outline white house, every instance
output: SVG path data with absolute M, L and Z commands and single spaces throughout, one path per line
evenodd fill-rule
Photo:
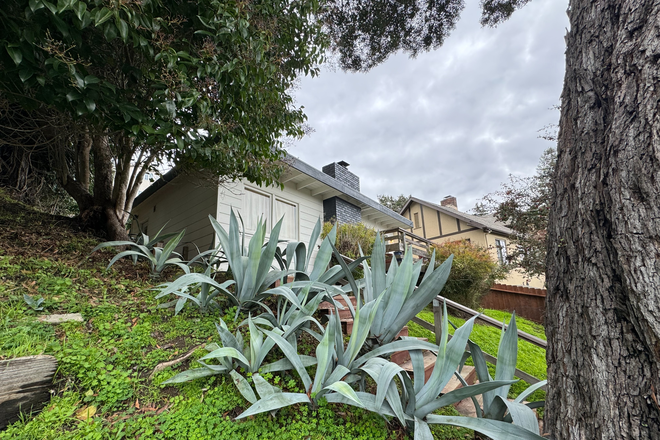
M 244 180 L 218 186 L 187 174 L 181 174 L 175 169 L 164 175 L 136 198 L 132 212 L 145 232 L 153 234 L 166 224 L 165 232 L 174 232 L 186 229 L 185 243 L 178 249 L 186 259 L 189 253 L 196 254 L 196 246 L 201 250 L 207 250 L 214 242 L 214 232 L 208 219 L 209 214 L 213 215 L 223 227 L 228 228 L 231 208 L 242 216 L 247 234 L 254 231 L 258 220 L 262 215 L 266 220 L 268 230 L 284 215 L 284 219 L 279 239 L 308 242 L 317 219 L 326 220 L 334 219 L 340 223 L 360 222 L 377 230 L 412 227 L 411 221 L 360 193 L 359 178 L 348 170 L 348 163 L 340 162 L 327 165 L 321 171 L 293 157 L 283 159 L 285 170 L 280 181 L 284 186 L 260 187 Z

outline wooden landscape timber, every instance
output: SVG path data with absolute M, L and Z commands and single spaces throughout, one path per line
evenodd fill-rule
M 41 410 L 46 402 L 50 400 L 50 390 L 55 372 L 57 368 L 57 361 L 53 356 L 43 355 L 38 355 L 0 361 L 0 429 L 4 429 L 7 425 L 18 420 L 21 413 L 29 413 Z

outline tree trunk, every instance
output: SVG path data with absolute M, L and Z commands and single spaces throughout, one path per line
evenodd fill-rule
M 549 389 L 547 398 L 546 427 L 555 439 L 659 439 L 660 435 L 660 245 L 660 72 L 660 2 L 649 0 L 625 0 L 611 1 L 571 0 L 568 13 L 572 27 L 567 37 L 566 72 L 563 95 L 554 196 L 549 222 L 546 330 L 549 342 L 547 354 Z

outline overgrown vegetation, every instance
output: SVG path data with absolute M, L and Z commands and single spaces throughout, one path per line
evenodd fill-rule
M 426 424 L 443 423 L 475 427 L 491 435 L 490 426 L 479 420 L 457 416 L 453 408 L 440 408 L 454 401 L 452 392 L 440 397 L 425 390 L 441 385 L 452 376 L 466 344 L 457 337 L 446 346 L 408 340 L 365 344 L 377 319 L 380 326 L 390 314 L 397 317 L 401 314 L 395 306 L 412 291 L 409 282 L 420 267 L 406 256 L 400 267 L 394 263 L 386 274 L 382 242 L 366 272 L 366 283 L 348 276 L 349 285 L 341 289 L 332 285 L 343 274 L 350 274 L 354 266 L 326 267 L 332 253 L 336 254 L 333 230 L 328 234 L 308 271 L 308 246 L 298 243 L 275 255 L 281 267 L 273 271 L 282 285 L 265 291 L 257 307 L 266 311 L 259 316 L 249 316 L 236 307 L 229 295 L 216 297 L 222 316 L 217 313 L 201 314 L 197 307 L 181 307 L 178 315 L 159 307 L 146 264 L 120 259 L 108 270 L 104 264 L 112 255 L 106 250 L 89 255 L 96 242 L 90 237 L 77 238 L 74 231 L 64 231 L 65 241 L 47 240 L 48 248 L 34 256 L 20 252 L 25 247 L 38 250 L 42 237 L 34 233 L 34 221 L 51 224 L 43 229 L 54 231 L 53 218 L 32 212 L 21 215 L 22 206 L 2 203 L 0 218 L 14 236 L 14 242 L 3 241 L 0 250 L 0 312 L 4 331 L 0 339 L 0 360 L 40 352 L 54 355 L 59 361 L 52 400 L 44 412 L 33 418 L 27 417 L 0 434 L 0 438 L 239 438 L 405 438 L 411 434 L 451 439 L 472 436 L 471 432 L 448 426 L 430 430 Z M 414 351 L 424 349 L 450 354 L 437 367 L 427 387 L 403 371 L 390 375 L 394 364 L 378 356 L 405 348 Z M 322 300 L 334 302 L 333 296 L 357 292 L 357 285 L 371 285 L 353 312 L 354 328 L 346 346 L 336 312 L 325 329 L 312 315 Z M 53 326 L 36 321 L 38 313 L 80 312 L 85 320 Z M 447 270 L 427 271 L 422 291 L 442 288 Z M 501 383 L 462 388 L 455 399 L 495 388 Z M 33 309 L 23 300 L 23 294 L 44 298 L 42 312 Z M 167 283 L 175 280 L 179 274 L 166 270 L 161 275 Z M 502 432 L 518 432 L 523 428 L 503 422 Z M 7 212 L 11 210 L 31 221 L 15 222 Z M 293 271 L 295 280 L 285 283 L 289 271 Z M 390 415 L 390 424 L 377 415 Z M 416 397 L 404 390 L 415 388 Z M 528 431 L 524 438 L 538 438 Z M 467 338 L 470 324 L 462 332 Z M 397 321 L 390 327 L 401 327 Z
M 376 231 L 361 223 L 349 224 L 345 223 L 337 226 L 336 230 L 337 235 L 335 245 L 341 254 L 352 259 L 356 259 L 360 257 L 360 246 L 365 256 L 371 255 L 376 235 Z M 321 237 L 325 238 L 334 226 L 334 222 L 324 222 Z
M 473 244 L 466 239 L 434 245 L 436 255 L 436 265 L 442 264 L 452 254 L 454 258 L 451 273 L 443 291 L 444 297 L 472 308 L 478 308 L 481 299 L 489 290 L 494 282 L 506 278 L 507 269 L 494 261 L 488 250 Z

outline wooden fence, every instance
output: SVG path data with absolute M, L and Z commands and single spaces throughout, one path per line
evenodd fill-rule
M 514 286 L 499 284 L 494 284 L 488 294 L 483 297 L 480 303 L 481 307 L 511 312 L 515 311 L 517 315 L 536 322 L 543 324 L 545 313 L 545 306 L 546 290 L 520 286 Z

